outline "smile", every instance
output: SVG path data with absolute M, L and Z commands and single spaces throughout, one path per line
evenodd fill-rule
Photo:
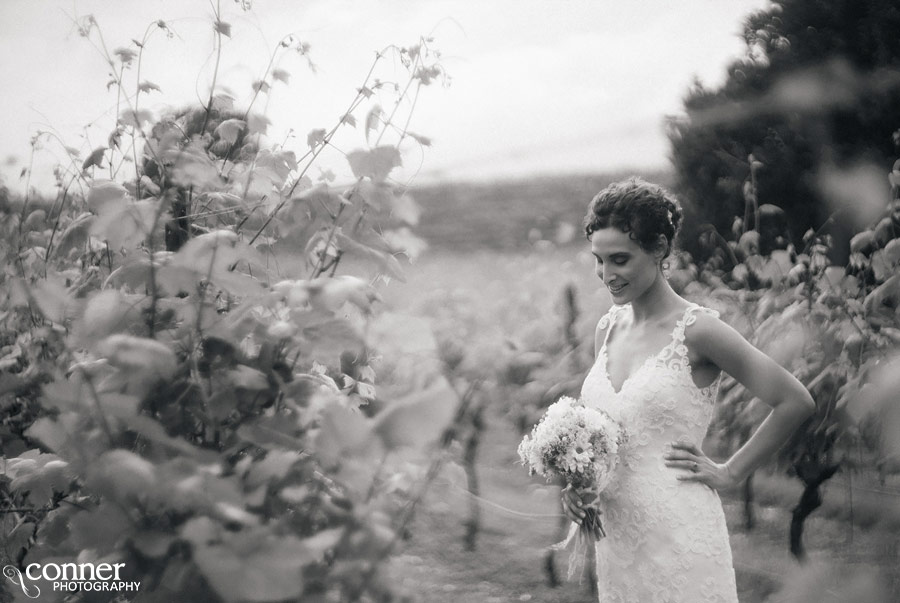
M 615 294 L 621 292 L 626 286 L 627 288 L 627 284 L 616 287 L 609 286 L 608 288 L 611 293 Z

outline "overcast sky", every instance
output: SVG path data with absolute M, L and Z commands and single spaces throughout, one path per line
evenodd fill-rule
M 233 92 L 239 107 L 249 101 L 251 83 L 261 75 L 278 40 L 291 32 L 310 45 L 315 74 L 298 55 L 285 55 L 278 65 L 293 75 L 288 84 L 278 83 L 254 108 L 266 108 L 271 121 L 269 143 L 282 142 L 292 129 L 287 146 L 303 152 L 310 129 L 331 127 L 352 98 L 368 70 L 376 50 L 391 44 L 408 47 L 423 35 L 431 35 L 452 80 L 449 86 L 432 85 L 422 93 L 409 129 L 434 140 L 429 149 L 406 148 L 403 176 L 420 170 L 419 180 L 507 178 L 552 173 L 668 166 L 668 146 L 662 128 L 664 115 L 680 112 L 682 96 L 695 77 L 712 86 L 723 81 L 726 63 L 742 54 L 741 24 L 746 14 L 769 5 L 765 0 L 255 0 L 247 13 L 232 0 L 221 0 L 223 20 L 231 24 L 232 37 L 224 44 L 219 81 Z M 106 140 L 115 120 L 116 89 L 107 90 L 108 69 L 99 51 L 76 31 L 72 19 L 94 14 L 109 49 L 127 45 L 157 19 L 164 19 L 176 35 L 168 39 L 160 29 L 148 42 L 140 78 L 162 88 L 142 97 L 141 104 L 157 113 L 207 96 L 214 64 L 211 0 L 1 0 L 0 5 L 0 111 L 6 118 L 0 133 L 0 159 L 5 182 L 16 189 L 29 152 L 28 140 L 36 130 L 54 128 L 70 146 L 81 148 L 83 157 Z M 49 166 L 64 155 L 50 143 L 37 155 L 36 183 L 48 183 Z M 366 145 L 362 129 L 347 128 L 334 142 L 345 152 Z M 386 60 L 379 74 L 386 80 L 402 76 L 402 68 Z M 322 158 L 339 176 L 347 170 L 339 153 Z M 366 104 L 355 115 L 363 122 Z M 125 80 L 135 82 L 133 70 Z

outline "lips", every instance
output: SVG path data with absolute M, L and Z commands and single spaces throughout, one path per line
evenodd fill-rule
M 609 287 L 608 286 L 609 290 L 612 294 L 617 294 L 621 292 L 626 286 L 627 288 L 627 284 L 616 287 L 610 286 Z

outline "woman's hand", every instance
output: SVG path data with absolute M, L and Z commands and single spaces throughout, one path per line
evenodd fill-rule
M 678 481 L 694 481 L 706 484 L 716 490 L 730 489 L 739 485 L 726 465 L 713 462 L 696 445 L 678 442 L 671 444 L 672 451 L 665 455 L 666 466 L 683 469 L 688 472 L 677 476 Z
M 569 483 L 562 491 L 562 505 L 565 515 L 572 521 L 581 525 L 585 516 L 585 506 L 593 500 L 594 496 L 588 492 L 579 493 Z

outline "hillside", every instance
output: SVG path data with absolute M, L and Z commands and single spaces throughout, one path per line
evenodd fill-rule
M 636 174 L 665 186 L 671 186 L 673 176 L 666 172 L 646 172 L 635 171 L 606 174 L 544 177 L 525 180 L 488 183 L 445 183 L 414 188 L 411 192 L 422 208 L 422 217 L 416 233 L 425 238 L 433 249 L 452 249 L 479 248 L 512 250 L 529 246 L 529 231 L 537 229 L 541 238 L 553 240 L 562 224 L 568 224 L 575 228 L 575 237 L 580 236 L 581 223 L 590 199 L 600 190 L 611 182 Z

